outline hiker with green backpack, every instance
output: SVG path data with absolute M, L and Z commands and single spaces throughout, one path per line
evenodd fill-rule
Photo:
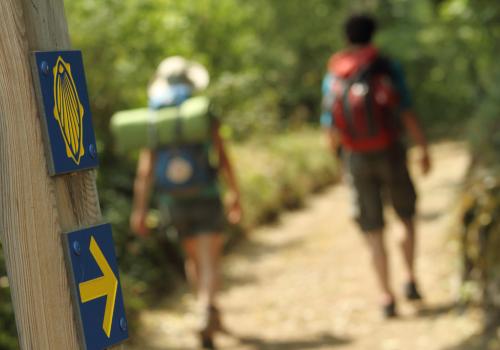
M 344 28 L 348 44 L 346 49 L 333 55 L 328 62 L 327 72 L 323 84 L 323 107 L 322 124 L 326 127 L 332 151 L 338 156 L 347 169 L 347 177 L 351 186 L 355 205 L 354 216 L 363 233 L 372 255 L 373 265 L 380 288 L 383 315 L 387 318 L 397 316 L 395 295 L 391 286 L 386 249 L 384 243 L 384 226 L 383 203 L 385 198 L 389 199 L 402 224 L 404 232 L 401 242 L 405 276 L 404 289 L 405 297 L 410 301 L 421 300 L 415 269 L 416 241 L 415 217 L 417 196 L 407 165 L 407 159 L 403 131 L 407 132 L 420 148 L 420 160 L 423 174 L 430 172 L 431 165 L 426 139 L 412 108 L 410 96 L 401 67 L 393 60 L 383 55 L 371 42 L 376 29 L 376 21 L 370 15 L 353 15 L 347 21 Z
M 237 183 L 219 131 L 220 123 L 211 112 L 208 98 L 198 94 L 208 87 L 209 75 L 205 68 L 199 64 L 175 55 L 161 62 L 148 88 L 149 108 L 120 112 L 113 116 L 111 124 L 117 146 L 121 151 L 141 149 L 134 186 L 133 208 L 130 220 L 131 229 L 139 235 L 147 235 L 149 230 L 145 222 L 153 189 L 158 193 L 160 211 L 164 220 L 169 221 L 176 231 L 184 249 L 186 274 L 190 283 L 196 291 L 203 315 L 199 335 L 202 348 L 215 349 L 213 338 L 216 332 L 223 331 L 217 300 L 220 270 L 219 263 L 224 242 L 223 233 L 227 221 L 218 180 L 219 173 L 226 182 L 228 200 L 227 219 L 234 224 L 239 222 L 242 216 Z

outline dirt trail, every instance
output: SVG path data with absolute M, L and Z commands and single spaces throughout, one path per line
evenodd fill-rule
M 424 309 L 419 311 L 404 302 L 401 296 L 402 275 L 400 267 L 401 257 L 397 248 L 400 229 L 389 210 L 388 245 L 391 254 L 392 280 L 399 299 L 401 317 L 394 321 L 381 321 L 375 282 L 369 267 L 369 257 L 361 237 L 349 218 L 350 202 L 348 189 L 343 185 L 339 185 L 312 199 L 304 210 L 286 214 L 278 225 L 260 229 L 252 233 L 249 241 L 242 244 L 225 260 L 226 288 L 221 296 L 225 322 L 238 338 L 222 337 L 217 339 L 220 349 L 279 349 L 296 350 L 319 349 L 359 350 L 395 350 L 470 349 L 465 341 L 477 331 L 478 323 L 475 314 L 460 315 L 453 307 L 458 284 L 458 246 L 449 235 L 460 185 L 468 162 L 467 152 L 462 145 L 445 143 L 433 147 L 434 169 L 432 175 L 426 178 L 417 177 L 417 186 L 420 192 L 419 239 L 419 252 L 418 269 L 426 301 Z M 140 346 L 141 349 L 162 349 L 181 350 L 196 349 L 196 339 L 193 332 L 196 327 L 196 319 L 193 315 L 194 304 L 192 296 L 184 295 L 176 301 L 176 306 L 157 311 L 146 312 L 143 316 L 144 326 L 143 334 L 150 344 Z

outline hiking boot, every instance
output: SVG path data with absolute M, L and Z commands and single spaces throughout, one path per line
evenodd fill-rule
M 203 319 L 203 324 L 199 333 L 200 337 L 201 345 L 203 349 L 216 349 L 213 338 L 216 332 L 225 332 L 221 322 L 219 310 L 215 306 L 211 305 L 206 309 Z
M 382 310 L 384 319 L 391 319 L 397 317 L 397 310 L 395 301 L 391 301 L 389 304 L 383 305 Z
M 413 281 L 406 283 L 404 290 L 407 300 L 412 301 L 418 301 L 422 300 L 422 297 L 415 282 Z
M 201 348 L 203 349 L 216 350 L 216 348 L 213 339 L 213 335 L 207 334 L 205 332 L 201 331 L 200 334 L 200 338 Z

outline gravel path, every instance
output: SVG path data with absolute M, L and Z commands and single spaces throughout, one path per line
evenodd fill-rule
M 375 282 L 369 267 L 369 257 L 362 238 L 349 218 L 350 202 L 348 190 L 344 184 L 336 186 L 310 200 L 305 209 L 284 215 L 279 224 L 253 231 L 249 240 L 237 247 L 225 261 L 226 288 L 220 297 L 226 325 L 234 333 L 234 337 L 222 336 L 217 339 L 220 349 L 295 350 L 321 349 L 358 350 L 431 350 L 435 349 L 458 350 L 473 349 L 470 340 L 478 330 L 478 316 L 474 311 L 462 315 L 453 307 L 458 285 L 458 245 L 450 236 L 460 185 L 468 163 L 467 151 L 460 144 L 444 143 L 433 147 L 434 171 L 430 177 L 417 179 L 420 196 L 418 269 L 426 304 L 417 308 L 404 302 L 401 296 L 402 275 L 400 270 L 401 258 L 398 248 L 398 238 L 402 229 L 388 209 L 388 246 L 391 253 L 392 279 L 400 301 L 400 318 L 393 321 L 383 321 L 380 316 Z M 144 312 L 142 334 L 149 344 L 141 345 L 140 349 L 161 350 L 183 350 L 196 349 L 194 303 L 190 294 L 184 294 L 169 303 L 164 309 Z

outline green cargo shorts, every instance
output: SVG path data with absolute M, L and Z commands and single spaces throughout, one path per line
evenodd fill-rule
M 368 232 L 384 228 L 384 199 L 389 199 L 397 215 L 402 219 L 410 219 L 415 215 L 417 195 L 407 167 L 406 149 L 402 144 L 397 144 L 386 150 L 372 153 L 361 153 L 347 152 L 345 161 L 348 168 L 348 178 L 353 192 L 354 214 L 356 220 L 364 232 Z
M 161 196 L 159 200 L 160 204 L 160 210 L 162 217 L 162 221 L 165 221 L 165 224 L 174 228 L 180 240 L 203 234 L 222 233 L 226 227 L 226 222 L 223 204 L 218 196 L 212 197 L 205 197 L 179 200 L 175 200 L 166 196 Z

